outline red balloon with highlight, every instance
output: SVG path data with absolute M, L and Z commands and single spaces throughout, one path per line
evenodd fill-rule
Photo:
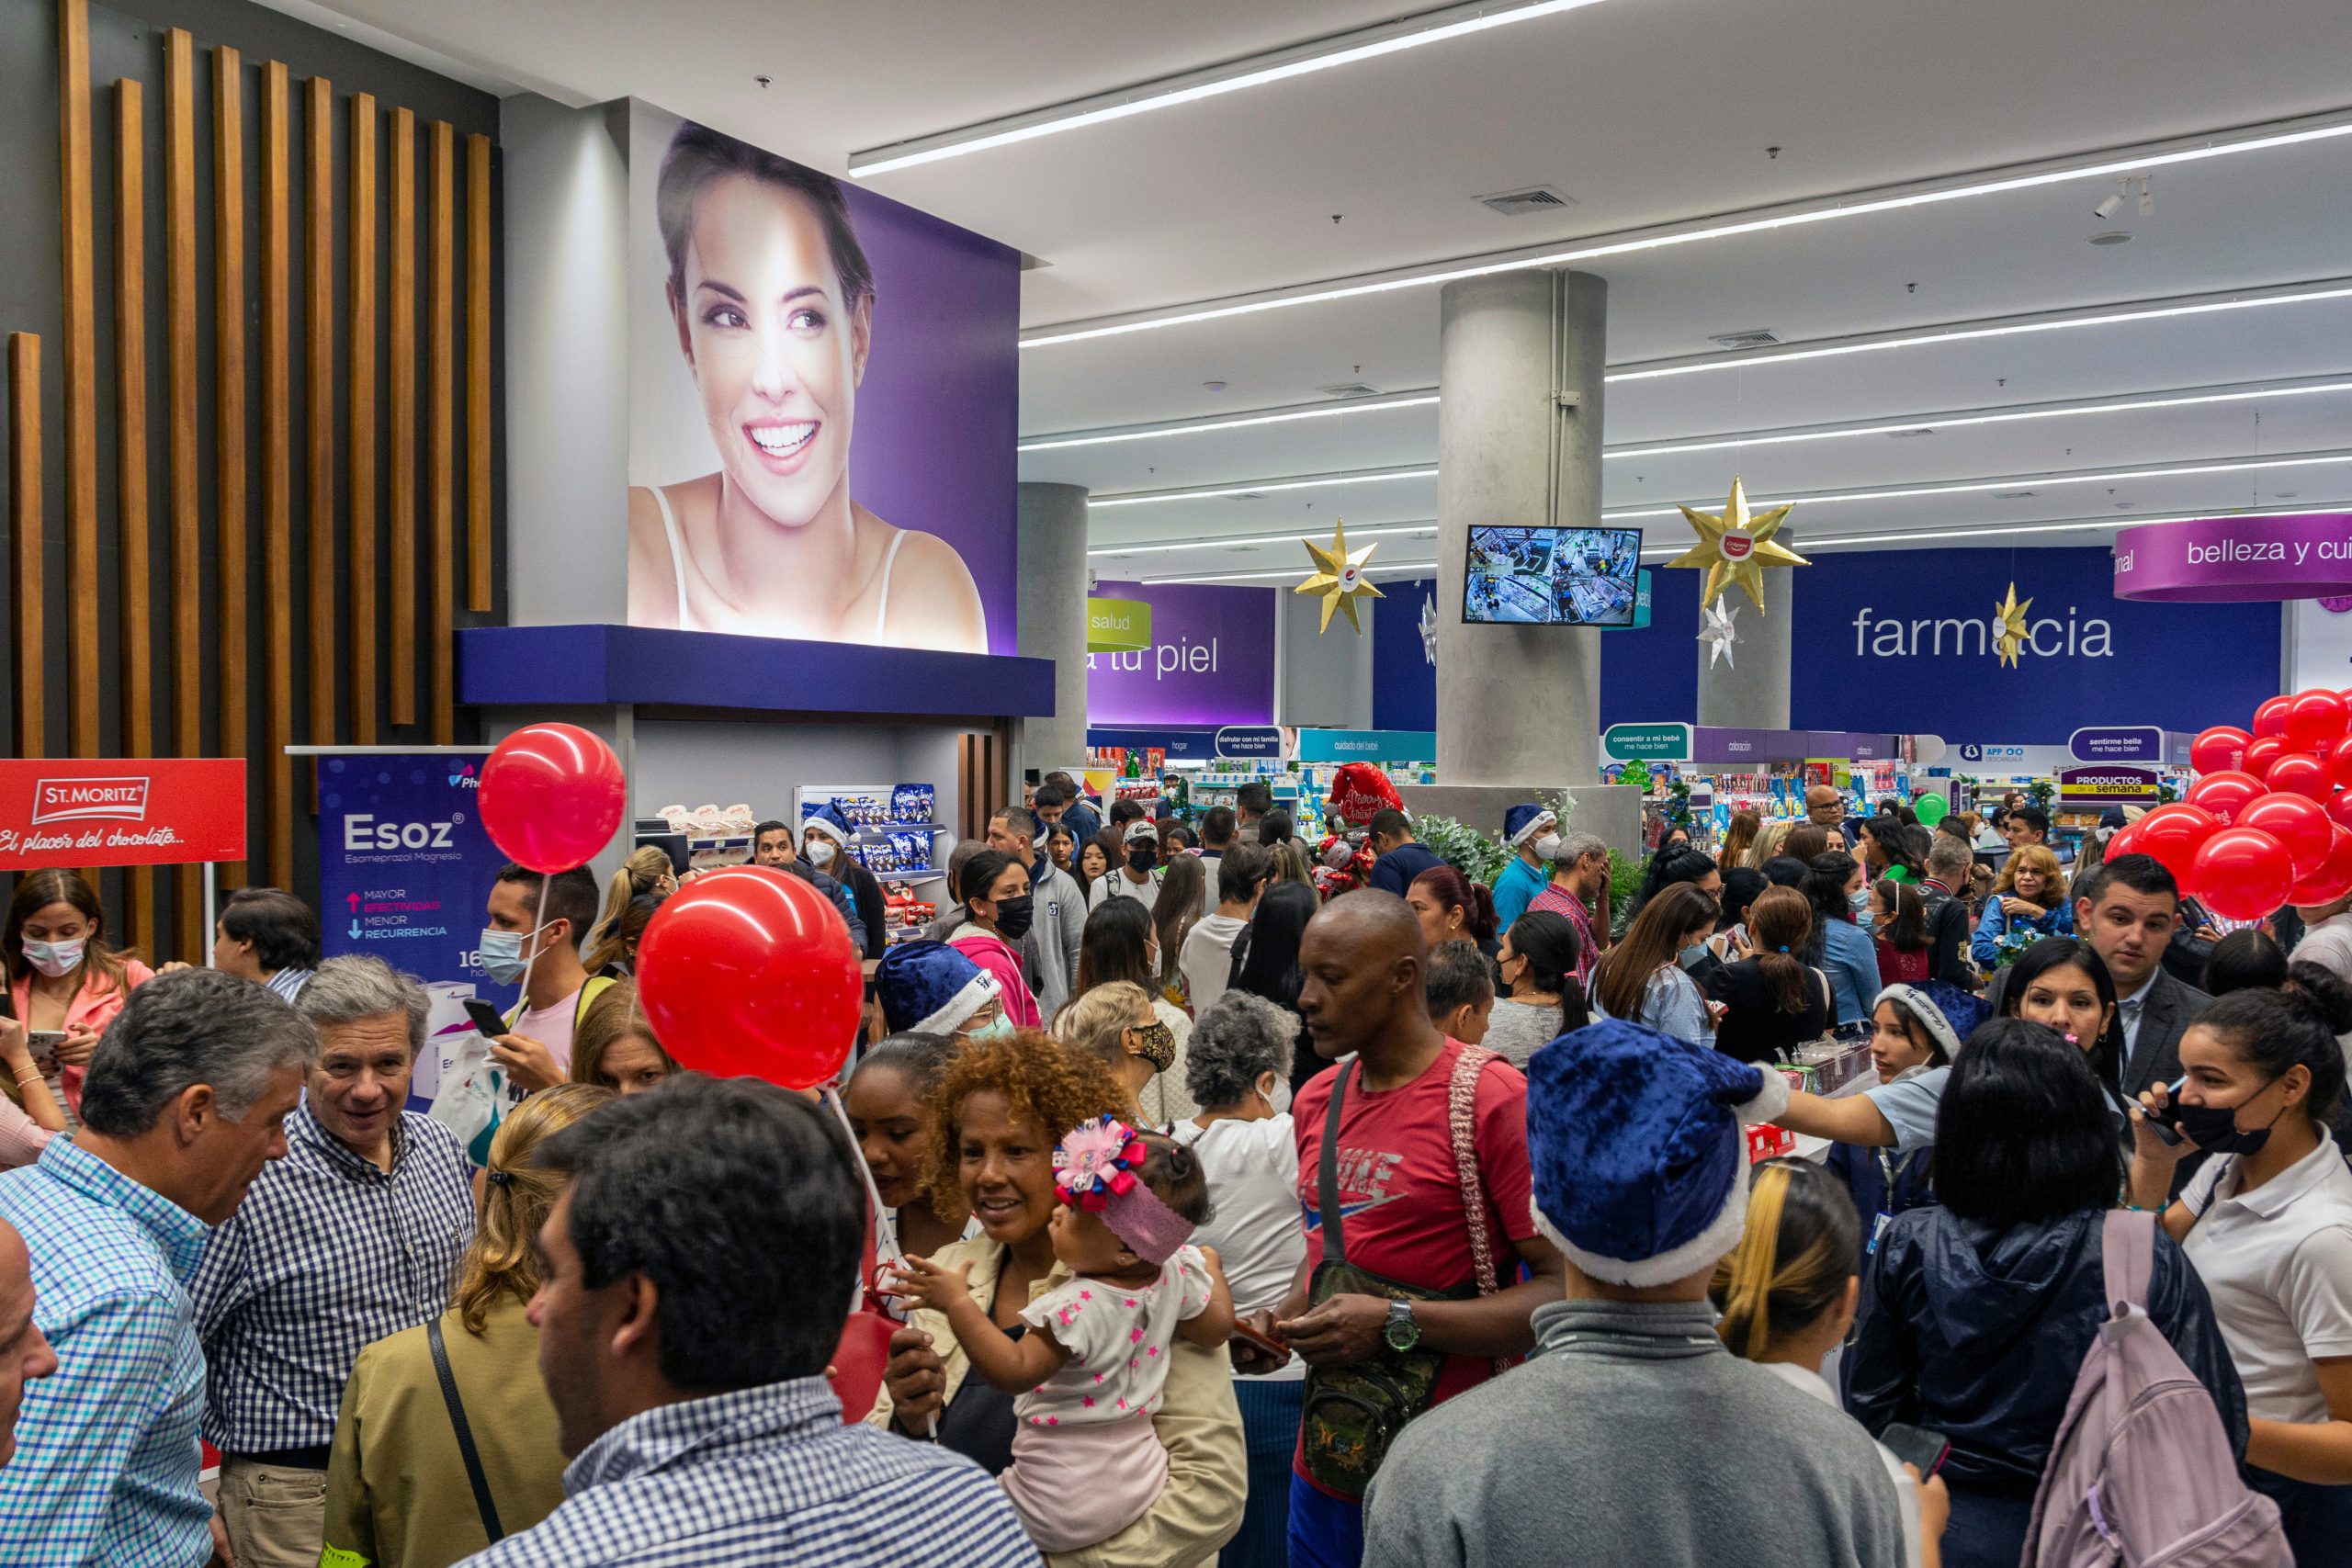
M 2284 737 L 2293 750 L 2308 751 L 2322 742 L 2333 742 L 2345 733 L 2347 711 L 2344 698 L 2333 690 L 2314 688 L 2293 695 L 2286 711 Z
M 2213 814 L 2199 806 L 2177 802 L 2154 808 L 2109 842 L 2108 859 L 2125 853 L 2144 853 L 2158 861 L 2180 883 L 2186 886 L 2199 849 L 2222 825 Z M 2131 847 L 2119 850 L 2128 837 Z
M 2258 779 L 2267 779 L 2269 770 L 2283 757 L 2289 754 L 2285 741 L 2278 736 L 2260 738 L 2251 740 L 2245 749 L 2241 767 L 2242 771 Z
M 2230 919 L 2260 920 L 2285 904 L 2294 884 L 2290 858 L 2284 846 L 2272 834 L 2252 828 L 2228 827 L 2215 833 L 2199 852 L 2193 870 L 2191 891 L 2213 912 Z
M 2283 757 L 2273 763 L 2264 779 L 2272 790 L 2294 794 L 2322 804 L 2333 795 L 2335 787 L 2328 766 L 2311 755 L 2298 752 Z
M 2269 699 L 2259 705 L 2253 716 L 2250 728 L 2255 738 L 2284 737 L 2287 710 L 2292 699 L 2285 694 Z
M 2201 774 L 2238 769 L 2242 766 L 2245 749 L 2254 738 L 2246 731 L 2233 726 L 2216 726 L 2205 729 L 2197 736 L 2190 749 L 2190 761 L 2195 771 Z
M 2257 798 L 2239 810 L 2233 825 L 2265 830 L 2279 840 L 2289 853 L 2292 873 L 2298 881 L 2318 872 L 2332 847 L 2335 827 L 2325 811 L 2307 795 L 2276 791 Z
M 2245 772 L 2223 772 L 2200 778 L 2194 782 L 2186 793 L 2186 803 L 2203 807 L 2225 825 L 2230 824 L 2240 808 L 2267 792 L 2262 781 Z
M 2298 881 L 2290 891 L 2288 902 L 2299 908 L 2309 908 L 2331 904 L 2352 891 L 2352 829 L 2332 824 L 2334 835 L 2320 869 Z
M 616 756 L 600 737 L 569 723 L 541 723 L 514 731 L 494 749 L 481 768 L 476 802 L 481 824 L 493 843 L 515 863 L 540 874 L 554 874 L 583 865 L 610 842 L 626 812 L 627 783 Z

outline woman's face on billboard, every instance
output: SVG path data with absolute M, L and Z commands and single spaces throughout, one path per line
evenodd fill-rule
M 705 416 L 730 485 L 773 522 L 789 527 L 806 525 L 844 488 L 855 395 L 869 344 L 869 305 L 848 309 L 818 209 L 804 194 L 736 175 L 711 179 L 697 194 L 684 269 L 684 299 L 676 302 L 683 347 L 698 383 Z

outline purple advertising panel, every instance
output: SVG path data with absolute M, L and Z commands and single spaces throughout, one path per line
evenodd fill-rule
M 1694 731 L 1692 761 L 1700 763 L 1798 761 L 1807 759 L 1841 759 L 1862 761 L 1908 760 L 1905 736 L 1840 731 L 1794 731 L 1701 727 Z
M 1012 249 L 650 106 L 629 104 L 629 625 L 973 653 L 1015 653 L 1019 254 Z
M 2321 598 L 2352 593 L 2352 513 L 2300 516 L 2235 516 L 2125 528 L 2118 533 L 2114 548 L 2114 593 L 2119 599 L 2183 602 L 2236 602 Z
M 1220 726 L 1265 725 L 1272 723 L 1276 590 L 1264 588 L 1190 584 L 1146 584 L 1103 581 L 1097 586 L 1099 595 L 1148 602 L 1152 607 L 1152 647 L 1130 651 L 1089 654 L 1088 716 L 1091 726 Z

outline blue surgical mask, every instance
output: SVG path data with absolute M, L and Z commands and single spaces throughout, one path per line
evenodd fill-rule
M 23 943 L 24 957 L 43 976 L 51 978 L 62 977 L 81 964 L 85 956 L 85 941 L 76 940 L 63 942 L 39 942 L 28 941 Z
M 1705 942 L 1702 942 L 1680 948 L 1678 957 L 1679 963 L 1686 971 L 1695 969 L 1708 955 L 1709 951 Z
M 524 953 L 525 933 L 485 929 L 481 933 L 477 951 L 477 959 L 488 978 L 496 985 L 512 985 L 521 980 L 527 969 L 527 960 Z

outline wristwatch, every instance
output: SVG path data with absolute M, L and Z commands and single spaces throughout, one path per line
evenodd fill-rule
M 1393 1349 L 1399 1352 L 1409 1352 L 1419 1345 L 1420 1334 L 1410 1302 L 1398 1300 L 1390 1302 L 1384 1334 L 1385 1342 Z

